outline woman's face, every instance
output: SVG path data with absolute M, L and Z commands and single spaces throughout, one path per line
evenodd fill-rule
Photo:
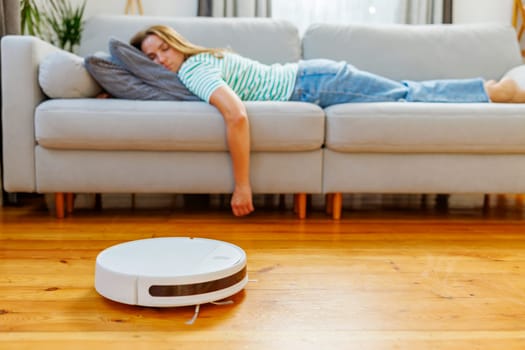
M 183 54 L 170 46 L 164 41 L 155 34 L 149 34 L 143 41 L 141 46 L 141 50 L 153 61 L 162 65 L 167 69 L 173 72 L 178 72 L 185 58 Z

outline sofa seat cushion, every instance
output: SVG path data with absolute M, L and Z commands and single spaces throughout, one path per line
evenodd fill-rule
M 427 153 L 525 153 L 525 104 L 452 104 L 404 103 L 361 103 L 337 105 L 326 109 L 327 120 L 326 129 L 326 147 L 338 152 Z
M 35 118 L 35 130 L 37 143 L 46 148 L 88 150 L 129 150 L 182 151 L 227 151 L 227 146 L 224 121 L 216 108 L 203 102 L 159 101 L 141 101 L 114 99 L 79 99 L 73 100 L 57 99 L 47 101 L 37 106 Z M 296 102 L 249 102 L 245 104 L 249 115 L 253 151 L 308 151 L 322 148 L 324 136 L 324 112 L 318 107 L 311 104 Z

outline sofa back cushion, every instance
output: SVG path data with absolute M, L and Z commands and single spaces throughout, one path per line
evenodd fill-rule
M 347 61 L 358 68 L 397 80 L 417 80 L 482 77 L 488 79 L 497 79 L 510 69 L 522 63 L 515 31 L 510 25 L 492 24 L 443 25 L 335 25 L 322 24 L 314 25 L 307 29 L 303 39 L 303 54 L 305 59 L 324 58 Z
M 220 18 L 198 17 L 177 17 L 98 15 L 89 18 L 86 22 L 78 53 L 84 57 L 98 51 L 105 51 L 110 37 L 114 37 L 126 42 L 137 32 L 155 24 L 169 25 L 193 43 L 208 47 L 228 48 L 240 54 L 265 63 L 288 62 L 298 61 L 301 57 L 301 49 L 298 31 L 293 25 L 285 21 L 266 18 Z

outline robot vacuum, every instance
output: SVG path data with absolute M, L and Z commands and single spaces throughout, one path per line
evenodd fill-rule
M 96 258 L 95 281 L 95 288 L 98 293 L 111 300 L 125 304 L 156 307 L 171 307 L 195 305 L 212 302 L 226 298 L 242 290 L 248 282 L 245 252 L 237 246 L 223 241 L 199 238 L 181 237 L 167 237 L 132 241 L 116 245 L 103 250 Z

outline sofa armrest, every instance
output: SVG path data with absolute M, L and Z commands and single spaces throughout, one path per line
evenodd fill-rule
M 34 124 L 35 109 L 45 97 L 38 83 L 38 71 L 39 63 L 49 54 L 59 49 L 50 44 L 35 37 L 10 35 L 2 38 L 1 45 L 2 120 L 3 162 L 3 170 L 4 190 L 11 192 L 36 192 L 35 163 L 35 137 Z

